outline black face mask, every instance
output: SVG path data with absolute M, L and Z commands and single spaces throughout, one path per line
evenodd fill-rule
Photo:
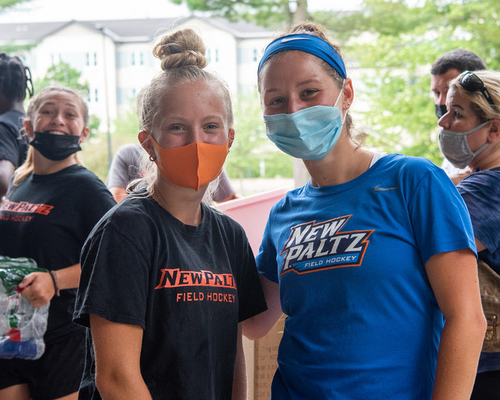
M 80 136 L 53 134 L 35 131 L 35 138 L 30 143 L 33 147 L 41 153 L 44 157 L 53 161 L 59 161 L 64 159 L 81 150 L 79 143 Z
M 438 119 L 440 119 L 443 115 L 447 113 L 447 110 L 446 105 L 439 105 L 435 104 L 435 113 Z

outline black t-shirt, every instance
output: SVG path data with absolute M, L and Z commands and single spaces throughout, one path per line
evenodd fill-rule
M 0 115 L 0 160 L 8 160 L 13 164 L 16 169 L 19 166 L 25 161 L 28 148 L 28 144 L 20 136 L 20 130 L 23 125 L 23 120 L 24 114 L 21 112 L 16 110 L 12 110 Z
M 142 375 L 154 399 L 231 399 L 238 323 L 265 310 L 266 306 L 251 249 L 242 227 L 227 216 L 203 205 L 203 218 L 198 226 L 185 225 L 171 215 L 150 197 L 132 197 L 125 200 L 107 214 L 90 234 L 82 252 L 82 274 L 75 310 L 75 322 L 89 326 L 89 314 L 95 314 L 110 321 L 141 326 L 144 330 L 140 364 Z M 95 387 L 92 355 L 89 354 L 80 395 L 81 399 L 100 399 Z
M 89 233 L 101 217 L 116 203 L 105 185 L 96 175 L 79 165 L 73 165 L 53 174 L 45 175 L 30 174 L 19 186 L 12 187 L 0 207 L 0 255 L 12 257 L 29 257 L 34 259 L 39 267 L 54 270 L 62 269 L 79 263 L 81 249 Z M 81 328 L 72 322 L 72 318 L 76 289 L 61 290 L 61 297 L 53 297 L 49 310 L 48 328 L 44 338 L 47 344 L 56 341 Z

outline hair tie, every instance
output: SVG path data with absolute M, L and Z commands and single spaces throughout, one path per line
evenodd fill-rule
M 314 55 L 322 59 L 334 68 L 340 75 L 344 79 L 348 78 L 343 60 L 331 44 L 320 38 L 311 34 L 292 34 L 278 38 L 273 41 L 267 46 L 258 68 L 258 75 L 259 75 L 263 65 L 270 57 L 280 52 L 287 50 L 300 50 Z

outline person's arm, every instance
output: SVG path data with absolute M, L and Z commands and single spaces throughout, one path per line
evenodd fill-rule
M 109 187 L 109 191 L 112 193 L 113 197 L 117 203 L 118 203 L 124 199 L 128 194 L 126 188 L 119 187 L 115 186 L 111 187 Z
M 22 291 L 21 295 L 30 301 L 30 302 L 34 308 L 41 307 L 49 302 L 53 298 L 56 293 L 56 284 L 58 290 L 70 289 L 78 287 L 81 271 L 81 267 L 79 263 L 74 265 L 60 270 L 53 270 L 52 274 L 47 272 L 37 272 L 27 275 L 20 283 L 17 288 Z
M 10 181 L 13 175 L 15 170 L 15 166 L 10 161 L 6 160 L 0 160 L 0 201 L 1 203 L 1 198 L 5 196 L 7 192 Z
M 220 175 L 217 180 L 217 185 L 214 191 L 213 196 L 213 201 L 220 203 L 242 197 L 236 193 L 233 187 L 225 170 L 225 168 Z
M 117 203 L 123 200 L 128 193 L 127 191 L 127 187 L 130 182 L 140 177 L 140 162 L 141 158 L 145 152 L 142 148 L 139 143 L 122 145 L 116 152 L 113 157 L 106 181 L 106 185 Z
M 233 383 L 232 400 L 247 400 L 247 380 L 245 358 L 243 346 L 242 329 L 242 323 L 238 323 L 237 353 L 235 365 L 235 370 Z
M 468 170 L 466 171 L 457 173 L 450 175 L 449 176 L 452 181 L 456 187 L 464 178 L 465 178 L 470 175 L 472 171 Z
M 251 340 L 258 339 L 266 335 L 278 321 L 282 314 L 279 289 L 279 284 L 271 281 L 260 274 L 260 279 L 264 293 L 267 305 L 267 310 L 248 319 L 243 322 L 243 332 L 244 336 Z
M 484 250 L 486 250 L 486 246 L 476 238 L 475 237 L 475 242 L 477 250 L 478 253 Z
M 112 400 L 116 399 L 123 400 L 152 400 L 151 395 L 142 377 L 140 367 L 140 356 L 142 347 L 143 329 L 139 326 L 111 322 L 94 314 L 90 314 L 90 326 L 92 335 L 96 365 L 96 385 L 102 400 Z
M 243 197 L 235 192 L 234 191 L 231 195 L 224 199 L 218 202 L 220 203 L 236 199 L 242 198 Z
M 475 254 L 467 248 L 463 250 L 436 254 L 428 260 L 425 266 L 429 281 L 445 319 L 445 323 L 440 342 L 437 363 L 435 381 L 432 400 L 468 400 L 471 394 L 476 375 L 478 362 L 486 329 L 486 323 L 481 304 Z

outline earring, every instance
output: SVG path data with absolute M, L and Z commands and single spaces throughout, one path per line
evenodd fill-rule
M 149 158 L 150 161 L 153 162 L 157 159 L 156 158 L 154 155 L 150 155 Z

